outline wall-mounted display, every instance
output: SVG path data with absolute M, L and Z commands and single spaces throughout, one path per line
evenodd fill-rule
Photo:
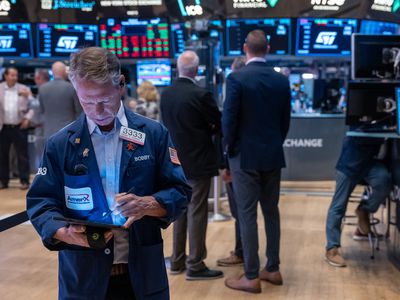
M 243 55 L 243 44 L 245 41 L 247 35 L 251 30 L 259 29 L 264 31 L 270 44 L 270 54 L 286 55 L 290 54 L 291 34 L 291 22 L 289 18 L 284 18 L 280 19 L 230 19 L 226 20 L 226 41 L 227 55 Z
M 387 22 L 370 20 L 362 20 L 361 22 L 360 33 L 365 34 L 374 34 L 393 35 L 399 35 L 400 33 L 400 24 Z
M 143 61 L 138 61 L 136 66 L 137 78 L 137 85 L 140 85 L 142 82 L 147 81 L 151 82 L 154 86 L 166 86 L 171 84 L 171 80 L 172 74 L 170 61 L 166 60 L 147 60 Z
M 101 47 L 108 49 L 121 58 L 167 58 L 170 56 L 169 33 L 168 22 L 159 18 L 143 20 L 131 18 L 129 19 L 121 20 L 110 18 L 101 20 L 100 27 L 100 43 Z
M 80 48 L 92 46 L 98 46 L 98 25 L 78 24 L 59 24 L 39 23 L 37 26 L 37 55 L 42 58 L 46 58 L 69 57 L 70 54 L 76 52 Z
M 351 35 L 357 31 L 357 20 L 353 19 L 315 19 L 299 18 L 297 22 L 296 47 L 295 55 L 306 56 L 350 56 L 351 52 Z
M 33 51 L 32 34 L 31 25 L 27 23 L 6 23 L 8 24 L 0 23 L 0 57 L 17 58 L 21 57 L 24 58 L 29 58 L 33 57 Z

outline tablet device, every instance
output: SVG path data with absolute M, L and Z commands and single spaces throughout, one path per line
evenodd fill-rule
M 110 229 L 126 229 L 120 225 L 110 224 L 84 220 L 77 219 L 62 217 L 54 217 L 51 219 L 58 221 L 63 221 L 69 224 L 78 225 L 82 225 L 94 227 Z

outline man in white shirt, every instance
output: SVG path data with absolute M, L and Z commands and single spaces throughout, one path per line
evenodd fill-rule
M 9 154 L 11 145 L 13 144 L 17 154 L 19 175 L 21 184 L 20 188 L 24 190 L 29 187 L 29 169 L 28 146 L 27 138 L 29 125 L 34 113 L 29 104 L 29 97 L 32 95 L 30 89 L 26 86 L 17 82 L 18 78 L 18 70 L 14 67 L 10 67 L 5 70 L 4 75 L 5 81 L 0 84 L 0 189 L 8 188 L 9 178 Z

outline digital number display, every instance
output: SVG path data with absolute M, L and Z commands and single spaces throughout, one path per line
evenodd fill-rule
M 158 18 L 156 19 L 142 20 L 136 19 L 118 20 L 110 18 L 105 20 L 100 25 L 100 41 L 101 47 L 105 48 L 111 51 L 121 58 L 167 58 L 170 56 L 169 37 L 168 22 Z

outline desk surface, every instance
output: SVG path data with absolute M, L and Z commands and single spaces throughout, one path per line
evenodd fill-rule
M 380 132 L 367 132 L 351 131 L 347 131 L 346 134 L 347 136 L 360 137 L 380 138 L 387 138 L 400 139 L 400 135 L 396 134 L 398 133 L 394 133 L 384 132 L 386 133 Z

